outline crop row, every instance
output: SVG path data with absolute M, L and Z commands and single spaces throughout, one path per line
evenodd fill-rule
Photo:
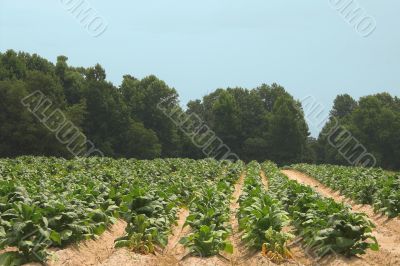
M 218 162 L 214 160 L 162 159 L 147 161 L 101 158 L 86 158 L 70 160 L 38 157 L 21 157 L 14 159 L 0 159 L 0 250 L 11 247 L 18 251 L 0 254 L 0 264 L 7 260 L 10 265 L 17 265 L 31 261 L 46 261 L 50 248 L 61 248 L 81 240 L 97 238 L 118 219 L 123 219 L 128 223 L 125 235 L 116 241 L 116 247 L 127 247 L 136 252 L 145 253 L 154 253 L 155 249 L 165 247 L 180 206 L 188 206 L 190 213 L 184 225 L 191 227 L 191 233 L 179 241 L 190 249 L 190 254 L 201 256 L 217 255 L 222 250 L 232 253 L 232 244 L 227 240 L 232 231 L 229 222 L 229 206 L 235 183 L 244 169 L 244 163 Z M 370 234 L 374 225 L 361 214 L 353 213 L 344 205 L 322 197 L 310 188 L 291 181 L 281 173 L 275 164 L 267 162 L 261 165 L 253 161 L 248 166 L 242 194 L 239 199 L 238 221 L 244 243 L 251 248 L 259 250 L 277 263 L 291 256 L 286 244 L 293 236 L 282 231 L 289 222 L 295 227 L 297 235 L 301 236 L 305 245 L 320 256 L 333 252 L 350 256 L 364 253 L 367 248 L 378 249 L 376 241 Z M 260 175 L 261 168 L 268 175 L 269 189 L 263 186 Z
M 194 191 L 195 196 L 191 202 L 189 207 L 190 213 L 186 220 L 185 224 L 191 227 L 192 232 L 180 240 L 182 244 L 189 248 L 189 253 L 198 256 L 206 257 L 218 254 L 222 250 L 229 253 L 233 253 L 233 245 L 227 240 L 231 232 L 231 227 L 229 223 L 229 205 L 234 184 L 237 180 L 243 170 L 243 162 L 228 163 L 223 167 L 224 171 L 213 180 L 205 180 L 200 188 Z
M 383 213 L 392 218 L 398 216 L 400 213 L 400 175 L 397 173 L 390 173 L 380 169 L 356 167 L 351 167 L 327 165 L 318 165 L 299 164 L 291 166 L 291 167 L 307 174 L 317 179 L 322 183 L 346 196 L 361 204 L 369 204 L 374 206 L 375 212 Z
M 153 181 L 150 185 L 144 184 L 135 187 L 130 191 L 124 194 L 121 210 L 124 218 L 128 223 L 126 230 L 126 235 L 116 240 L 116 247 L 128 247 L 136 252 L 145 253 L 153 253 L 156 247 L 162 247 L 166 246 L 168 237 L 170 233 L 171 225 L 176 222 L 176 215 L 179 207 L 187 204 L 195 198 L 192 192 L 201 189 L 203 182 L 207 182 L 214 183 L 213 175 L 221 175 L 224 169 L 215 161 L 187 161 L 183 164 L 171 168 L 176 171 L 160 177 Z
M 371 234 L 374 225 L 368 220 L 364 214 L 358 213 L 353 213 L 350 208 L 342 203 L 337 203 L 333 199 L 322 197 L 311 188 L 289 179 L 279 171 L 278 167 L 274 163 L 268 162 L 262 163 L 262 168 L 268 176 L 269 184 L 269 191 L 273 194 L 275 199 L 279 200 L 288 213 L 296 230 L 296 234 L 302 237 L 305 246 L 309 252 L 317 256 L 322 257 L 329 254 L 341 254 L 346 256 L 350 256 L 358 254 L 364 254 L 366 249 L 370 248 L 376 251 L 379 247 L 376 240 Z
M 291 234 L 282 231 L 283 227 L 289 224 L 289 218 L 279 201 L 271 197 L 266 190 L 263 185 L 260 178 L 260 165 L 256 162 L 251 162 L 247 167 L 247 171 L 242 194 L 239 199 L 240 207 L 237 216 L 239 223 L 239 228 L 243 233 L 242 239 L 250 249 L 263 250 L 263 254 L 268 256 L 274 262 L 279 263 L 286 259 L 292 257 L 287 247 L 287 241 L 293 237 Z
M 155 245 L 165 245 L 171 225 L 176 219 L 177 207 L 191 201 L 194 187 L 200 187 L 203 181 L 218 175 L 221 170 L 218 162 L 211 160 L 198 161 L 182 159 L 152 160 L 154 161 L 116 160 L 104 158 L 90 158 L 71 160 L 35 157 L 23 157 L 15 159 L 0 159 L 0 250 L 9 247 L 18 248 L 16 252 L 6 253 L 0 256 L 18 265 L 30 261 L 45 261 L 48 255 L 48 247 L 62 247 L 84 239 L 95 238 L 103 233 L 118 218 L 123 218 L 128 222 L 126 236 L 116 242 L 116 246 L 127 246 L 139 252 L 153 252 Z

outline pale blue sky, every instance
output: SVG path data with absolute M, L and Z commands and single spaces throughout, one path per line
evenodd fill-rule
M 199 98 L 219 87 L 238 86 L 252 88 L 264 83 L 279 83 L 298 99 L 311 95 L 326 106 L 327 113 L 335 96 L 341 93 L 348 93 L 356 98 L 376 92 L 386 91 L 399 96 L 400 80 L 400 0 L 357 0 L 364 11 L 376 19 L 376 30 L 367 38 L 361 37 L 330 4 L 330 0 L 305 0 L 301 1 L 271 0 L 207 0 L 199 1 L 177 0 L 116 1 L 98 0 L 87 0 L 109 24 L 107 30 L 98 38 L 93 38 L 61 4 L 70 0 L 0 0 L 0 51 L 11 49 L 36 53 L 54 62 L 59 54 L 68 56 L 70 66 L 91 66 L 98 62 L 107 70 L 107 78 L 118 86 L 124 74 L 130 74 L 139 78 L 154 74 L 178 91 L 183 105 L 189 100 Z M 314 136 L 319 131 L 315 126 L 309 125 Z

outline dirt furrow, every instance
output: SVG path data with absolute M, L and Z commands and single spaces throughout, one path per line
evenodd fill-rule
M 360 205 L 341 195 L 337 192 L 332 190 L 315 179 L 298 171 L 292 170 L 282 170 L 282 172 L 291 179 L 303 184 L 310 186 L 323 196 L 331 198 L 338 202 L 343 202 L 351 206 L 353 211 L 365 213 L 370 220 L 377 226 L 372 233 L 377 239 L 381 249 L 377 252 L 368 250 L 366 254 L 359 259 L 354 258 L 346 263 L 352 265 L 400 265 L 400 221 L 398 218 L 394 219 L 389 219 L 382 215 L 375 214 L 372 207 L 368 205 Z
M 178 219 L 177 223 L 178 224 L 173 227 L 172 232 L 168 240 L 168 242 L 167 246 L 164 251 L 164 256 L 176 258 L 176 261 L 179 261 L 185 256 L 186 252 L 185 247 L 181 244 L 179 242 L 180 239 L 184 236 L 188 234 L 190 230 L 189 226 L 184 227 L 184 222 L 185 224 L 186 219 L 189 215 L 189 210 L 185 208 L 183 208 L 179 211 L 178 215 Z
M 115 251 L 114 244 L 114 240 L 124 234 L 126 226 L 126 222 L 122 220 L 118 220 L 116 224 L 112 225 L 110 229 L 105 232 L 96 240 L 91 240 L 83 241 L 78 244 L 53 252 L 47 265 L 54 266 L 88 266 L 97 265 L 108 258 Z M 35 264 L 27 264 L 30 265 L 37 265 Z
M 238 220 L 236 216 L 237 212 L 238 212 L 239 206 L 238 200 L 242 192 L 242 189 L 246 173 L 242 173 L 238 181 L 235 185 L 235 189 L 233 194 L 232 197 L 230 205 L 230 223 L 232 227 L 232 234 L 230 238 L 230 240 L 233 246 L 233 254 L 232 254 L 230 259 L 232 264 L 237 264 L 240 262 L 242 255 L 243 257 L 242 251 L 245 250 L 241 245 L 240 240 L 241 240 L 241 236 L 239 230 L 239 225 Z
M 266 190 L 268 190 L 269 185 L 268 183 L 268 179 L 265 174 L 264 171 L 261 170 L 260 173 L 261 178 L 261 182 L 262 182 Z

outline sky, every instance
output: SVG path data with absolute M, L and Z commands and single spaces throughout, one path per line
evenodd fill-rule
M 301 1 L 285 0 L 204 0 L 200 1 L 186 0 L 148 0 L 144 1 L 128 0 L 113 1 L 101 0 L 0 0 L 0 53 L 10 49 L 38 54 L 54 63 L 58 55 L 67 55 L 69 65 L 89 67 L 99 63 L 105 68 L 108 80 L 119 86 L 123 75 L 128 74 L 141 78 L 153 74 L 178 91 L 182 105 L 193 99 L 198 99 L 218 88 L 237 87 L 254 88 L 262 84 L 278 83 L 297 99 L 313 99 L 323 113 L 328 114 L 336 95 L 347 93 L 355 98 L 384 91 L 399 96 L 400 88 L 400 0 L 305 0 Z M 316 137 L 321 127 L 309 110 L 305 110 L 311 133 Z M 91 8 L 91 16 L 81 23 L 78 8 Z M 360 16 L 351 21 L 351 16 L 346 18 L 347 12 L 359 7 Z M 74 6 L 83 2 L 74 12 Z M 88 29 L 89 21 L 94 22 Z M 341 11 L 349 3 L 349 8 Z

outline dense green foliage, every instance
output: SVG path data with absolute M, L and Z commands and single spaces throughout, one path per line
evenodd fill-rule
M 376 250 L 379 248 L 376 240 L 371 234 L 374 225 L 366 218 L 365 214 L 351 212 L 350 207 L 336 202 L 332 199 L 322 197 L 311 188 L 289 179 L 283 174 L 279 170 L 274 163 L 267 162 L 262 164 L 262 168 L 268 177 L 269 183 L 269 190 L 274 196 L 286 209 L 299 236 L 301 236 L 306 247 L 318 256 L 323 256 L 334 253 L 349 256 L 360 254 L 364 254 L 366 249 L 370 248 Z
M 199 256 L 206 257 L 218 254 L 222 250 L 229 253 L 233 253 L 233 246 L 227 239 L 231 232 L 231 228 L 229 222 L 229 208 L 230 198 L 233 191 L 233 184 L 239 177 L 243 169 L 243 164 L 240 162 L 228 168 L 226 167 L 220 168 L 221 172 L 215 176 L 213 180 L 205 180 L 200 188 L 194 191 L 195 196 L 190 204 L 190 214 L 186 220 L 185 225 L 190 225 L 192 232 L 180 240 L 181 243 L 188 247 L 190 253 Z
M 208 95 L 204 96 L 202 101 L 192 101 L 188 103 L 188 112 L 198 114 L 215 132 L 240 158 L 246 161 L 255 160 L 262 161 L 266 159 L 274 160 L 279 163 L 288 163 L 292 161 L 307 161 L 312 160 L 310 153 L 306 146 L 308 134 L 308 128 L 304 119 L 304 115 L 301 109 L 301 104 L 285 91 L 283 87 L 273 83 L 273 86 L 263 85 L 253 90 L 249 90 L 241 88 L 229 88 L 226 90 L 218 89 L 214 92 Z
M 304 164 L 299 164 L 290 166 L 295 169 L 301 171 L 315 178 L 332 189 L 339 191 L 343 195 L 354 200 L 358 203 L 363 204 L 368 204 L 373 205 L 376 212 L 381 212 L 390 217 L 397 217 L 400 213 L 400 177 L 399 173 L 388 172 L 381 169 L 376 169 L 356 167 L 349 167 L 329 165 L 319 165 L 319 166 Z
M 162 250 L 168 242 L 172 227 L 177 221 L 179 209 L 189 207 L 189 215 L 186 219 L 185 226 L 190 226 L 190 232 L 179 241 L 189 249 L 187 255 L 206 256 L 218 255 L 221 251 L 232 252 L 234 248 L 228 239 L 231 235 L 230 214 L 231 196 L 235 185 L 245 168 L 243 162 L 220 161 L 209 159 L 202 160 L 180 159 L 159 159 L 153 160 L 117 159 L 93 157 L 69 160 L 51 157 L 26 157 L 0 160 L 0 250 L 11 247 L 15 249 L 0 255 L 1 265 L 18 265 L 31 261 L 46 261 L 50 248 L 61 248 L 85 239 L 96 239 L 120 218 L 127 222 L 125 235 L 115 241 L 115 247 L 127 247 L 134 252 L 147 254 Z M 247 247 L 259 250 L 274 262 L 281 262 L 291 256 L 286 244 L 293 236 L 283 230 L 289 222 L 296 228 L 294 233 L 302 238 L 306 247 L 321 256 L 334 252 L 349 256 L 364 253 L 367 248 L 378 249 L 376 241 L 370 234 L 373 225 L 364 215 L 352 212 L 344 205 L 322 197 L 310 188 L 290 180 L 280 172 L 275 164 L 268 162 L 261 165 L 254 161 L 248 164 L 237 215 L 243 242 Z M 268 189 L 261 182 L 261 169 L 268 174 Z
M 253 89 L 238 88 L 218 89 L 199 100 L 190 101 L 184 111 L 180 106 L 177 92 L 155 76 L 138 79 L 130 75 L 124 75 L 122 82 L 118 87 L 107 81 L 105 70 L 98 64 L 89 68 L 68 66 L 66 56 L 59 56 L 55 64 L 37 55 L 9 50 L 0 54 L 0 157 L 11 157 L 25 155 L 72 157 L 65 144 L 57 140 L 54 133 L 43 125 L 52 109 L 59 109 L 68 121 L 83 133 L 83 138 L 91 143 L 82 143 L 80 148 L 90 151 L 92 144 L 107 157 L 149 159 L 160 157 L 185 157 L 189 158 L 222 157 L 222 150 L 226 147 L 244 161 L 258 161 L 271 160 L 281 164 L 309 162 L 340 164 L 360 164 L 356 154 L 364 148 L 376 158 L 377 165 L 386 168 L 399 169 L 400 143 L 400 99 L 385 93 L 363 97 L 357 102 L 348 95 L 339 95 L 335 100 L 331 115 L 317 140 L 310 138 L 301 103 L 297 101 L 282 87 L 276 84 L 259 86 Z M 36 91 L 40 91 L 52 102 L 50 111 L 40 105 L 38 118 L 28 111 L 27 106 L 22 105 L 21 100 Z M 172 120 L 165 114 L 184 114 L 180 120 Z M 159 109 L 158 103 L 167 102 L 167 111 Z M 200 145 L 195 141 L 210 141 L 209 145 Z M 197 115 L 194 121 L 186 120 L 193 114 Z M 350 132 L 351 138 L 348 133 L 342 134 L 345 130 Z
M 196 158 L 213 157 L 218 154 L 221 143 L 215 143 L 214 147 L 206 147 L 213 152 L 204 153 L 201 148 L 195 146 L 189 136 L 156 105 L 166 99 L 169 110 L 180 110 L 177 92 L 153 75 L 140 80 L 126 74 L 118 88 L 106 80 L 105 70 L 99 65 L 87 68 L 68 66 L 66 56 L 58 56 L 56 65 L 36 55 L 9 50 L 0 54 L 0 157 L 12 157 L 22 155 L 34 155 L 72 157 L 65 145 L 56 140 L 54 133 L 49 130 L 20 103 L 23 98 L 38 90 L 53 102 L 50 109 L 58 109 L 107 157 L 147 159 L 159 157 L 183 157 Z M 202 120 L 200 126 L 205 124 L 236 154 L 243 160 L 263 160 L 267 158 L 283 163 L 291 163 L 303 161 L 308 155 L 306 144 L 308 131 L 299 102 L 295 101 L 282 87 L 275 84 L 271 86 L 264 85 L 252 90 L 239 88 L 223 90 L 219 89 L 200 100 L 189 103 L 186 115 L 196 113 Z M 200 136 L 206 132 L 194 130 L 192 133 Z
M 214 179 L 223 171 L 227 171 L 226 180 L 234 179 L 240 169 L 240 162 L 233 167 L 229 161 L 223 167 L 215 160 L 196 161 L 187 159 L 178 159 L 143 161 L 121 159 L 117 160 L 105 158 L 92 158 L 69 160 L 38 157 L 22 157 L 15 159 L 0 159 L 0 250 L 7 247 L 18 248 L 19 253 L 7 253 L 0 258 L 27 261 L 44 261 L 48 254 L 47 247 L 61 247 L 80 240 L 94 238 L 103 233 L 118 217 L 127 220 L 126 235 L 115 242 L 117 247 L 126 246 L 137 252 L 153 253 L 156 246 L 163 247 L 167 241 L 171 226 L 175 222 L 178 208 L 196 198 L 192 191 L 200 189 L 205 182 L 218 185 L 222 182 Z M 225 185 L 228 192 L 230 188 L 229 183 Z M 226 193 L 225 197 L 229 198 L 230 193 Z
M 248 247 L 255 249 L 262 250 L 264 255 L 267 255 L 273 262 L 280 263 L 286 259 L 292 257 L 287 246 L 287 241 L 294 237 L 293 235 L 283 232 L 283 227 L 289 224 L 289 218 L 287 213 L 283 208 L 279 201 L 271 197 L 261 181 L 260 172 L 261 168 L 259 164 L 253 161 L 247 167 L 247 171 L 242 194 L 239 199 L 240 208 L 237 214 L 240 229 L 243 233 L 242 239 Z
M 367 151 L 373 155 L 376 160 L 376 166 L 380 166 L 387 169 L 400 169 L 400 163 L 399 159 L 400 155 L 400 99 L 397 97 L 393 97 L 387 93 L 381 93 L 360 98 L 358 102 L 346 94 L 337 96 L 334 103 L 330 118 L 322 130 L 315 147 L 317 162 L 322 163 L 350 165 L 358 165 L 357 157 L 363 148 L 357 144 L 363 145 Z M 345 133 L 347 129 L 350 134 Z
M 42 92 L 51 102 L 50 110 L 41 110 L 37 112 L 41 118 L 45 112 L 48 116 L 51 111 L 58 109 L 91 141 L 107 156 L 135 158 L 152 158 L 162 156 L 173 156 L 179 149 L 178 131 L 173 125 L 155 106 L 161 97 L 171 97 L 172 102 L 177 96 L 175 90 L 170 88 L 163 82 L 152 76 L 139 80 L 126 75 L 119 89 L 107 81 L 104 69 L 98 63 L 95 67 L 85 68 L 75 68 L 67 65 L 67 57 L 59 56 L 55 65 L 39 56 L 25 53 L 17 53 L 10 50 L 0 55 L 0 156 L 38 155 L 72 157 L 65 144 L 56 140 L 54 133 L 49 131 L 38 118 L 34 117 L 21 102 L 23 98 L 36 91 Z

